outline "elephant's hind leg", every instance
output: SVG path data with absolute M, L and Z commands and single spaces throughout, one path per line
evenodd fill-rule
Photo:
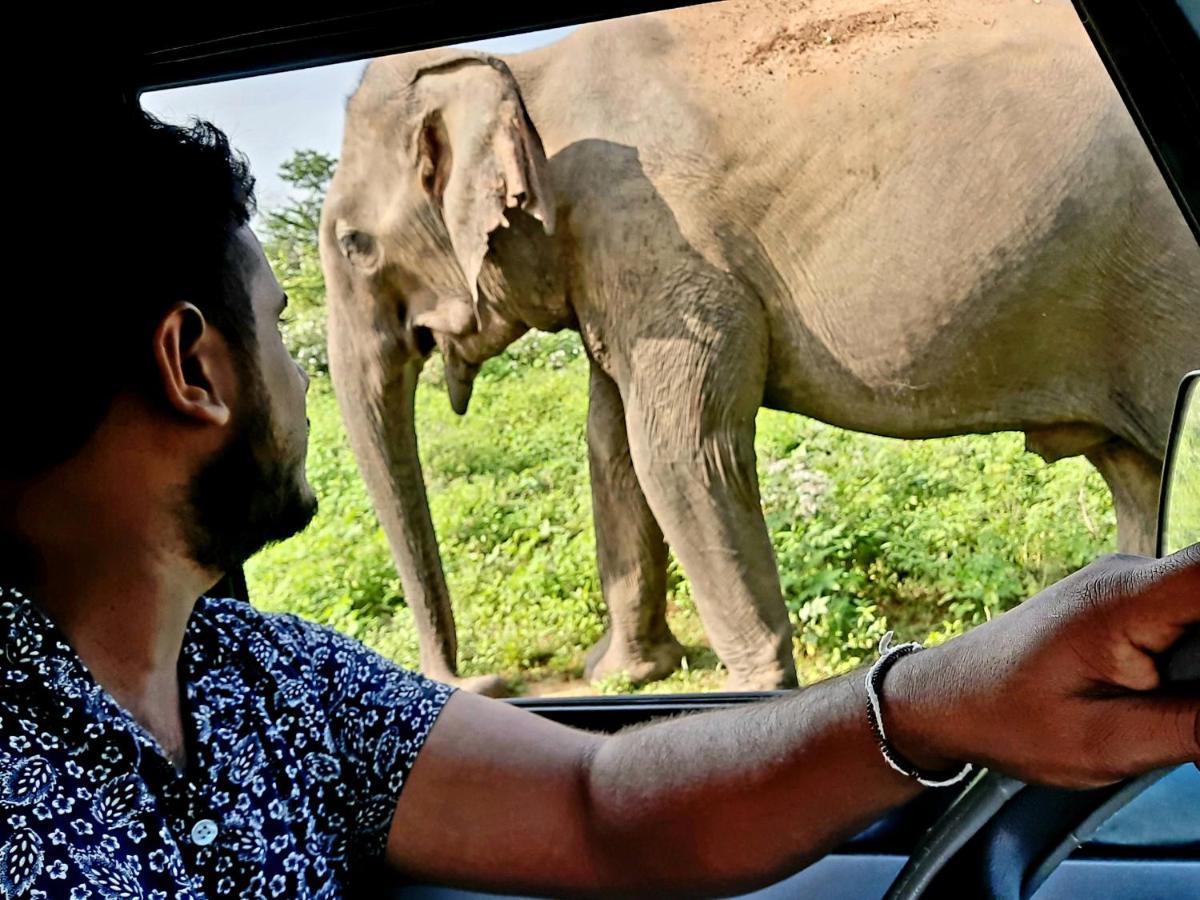
M 1071 456 L 1084 455 L 1104 478 L 1112 494 L 1118 528 L 1118 547 L 1121 552 L 1150 556 L 1155 552 L 1158 505 L 1162 462 L 1098 425 L 1068 424 L 1027 432 L 1026 447 L 1051 462 Z
M 665 612 L 668 553 L 663 534 L 648 505 L 633 469 L 626 432 L 624 408 L 616 384 L 593 363 L 591 368 L 588 425 L 588 445 L 598 561 L 602 590 L 610 616 L 610 629 L 588 654 L 585 675 L 592 680 L 623 671 L 636 683 L 665 677 L 677 668 L 685 652 L 668 627 Z
M 1118 528 L 1118 547 L 1121 552 L 1153 557 L 1156 550 L 1157 518 L 1163 461 L 1154 458 L 1119 438 L 1114 438 L 1085 453 L 1088 459 L 1103 476 L 1112 493 Z

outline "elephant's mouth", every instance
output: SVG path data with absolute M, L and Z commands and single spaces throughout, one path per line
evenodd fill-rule
M 415 326 L 413 329 L 413 337 L 416 348 L 423 359 L 427 359 L 432 353 L 436 346 L 436 341 L 431 329 L 423 326 Z

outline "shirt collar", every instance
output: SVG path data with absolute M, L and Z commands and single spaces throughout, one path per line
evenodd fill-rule
M 63 737 L 71 744 L 80 747 L 103 736 L 108 731 L 125 732 L 133 736 L 139 759 L 147 749 L 166 760 L 157 742 L 116 700 L 94 677 L 55 622 L 32 598 L 18 590 L 0 586 L 0 661 L 7 663 L 0 670 L 0 684 L 7 693 L 24 701 L 22 707 L 60 716 L 65 730 Z M 181 654 L 185 659 L 196 640 L 205 631 L 207 598 L 201 596 L 188 623 Z M 181 682 L 186 667 L 180 665 Z

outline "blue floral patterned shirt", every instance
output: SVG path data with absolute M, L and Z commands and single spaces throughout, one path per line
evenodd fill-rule
M 156 740 L 97 683 L 51 619 L 26 596 L 0 586 L 0 894 L 7 900 L 165 900 L 227 897 L 336 898 L 367 864 L 380 860 L 395 806 L 412 764 L 452 689 L 400 668 L 347 636 L 289 615 L 264 614 L 237 600 L 200 598 L 188 623 L 178 667 L 189 758 L 182 774 L 168 761 Z

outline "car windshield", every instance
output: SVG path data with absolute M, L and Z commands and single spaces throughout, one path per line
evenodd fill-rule
M 292 353 L 312 374 L 308 471 L 322 508 L 306 532 L 259 554 L 245 568 L 251 602 L 334 625 L 401 663 L 507 695 L 553 696 L 764 689 L 809 683 L 867 661 L 886 632 L 933 644 L 994 616 L 1105 552 L 1153 548 L 1156 489 L 1175 387 L 1200 342 L 1189 289 L 1200 279 L 1200 253 L 1069 2 L 886 4 L 851 14 L 838 4 L 731 1 L 392 57 L 143 94 L 143 107 L 173 122 L 200 115 L 226 130 L 259 176 L 256 231 L 291 301 L 285 336 Z M 421 470 L 412 481 L 413 444 L 369 436 L 360 424 L 365 385 L 347 374 L 378 337 L 365 320 L 399 322 L 410 342 L 385 365 L 421 365 L 414 401 Z M 329 351 L 330 315 L 344 331 L 342 370 Z M 422 475 L 435 542 L 422 531 Z M 390 398 L 385 416 L 403 425 L 405 403 Z M 330 273 L 354 288 L 332 295 Z M 442 239 L 421 243 L 427 221 Z

